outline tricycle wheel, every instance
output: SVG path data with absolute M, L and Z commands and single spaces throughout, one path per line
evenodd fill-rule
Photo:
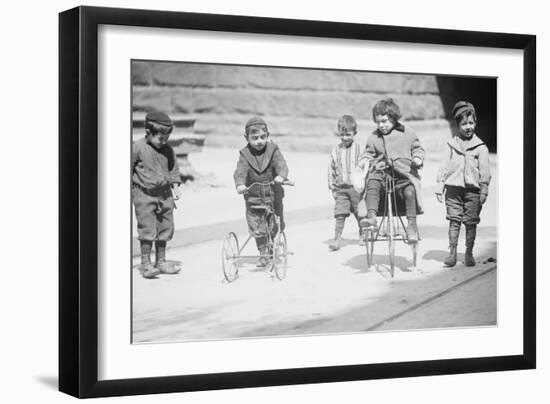
M 233 281 L 237 278 L 238 272 L 239 246 L 238 240 L 236 235 L 232 232 L 228 233 L 223 242 L 221 258 L 222 258 L 222 267 L 225 279 L 229 282 Z
M 287 243 L 286 236 L 284 232 L 279 232 L 273 241 L 273 260 L 272 258 L 273 271 L 278 280 L 282 280 L 286 278 L 287 270 Z

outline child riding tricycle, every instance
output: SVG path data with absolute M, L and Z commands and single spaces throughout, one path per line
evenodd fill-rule
M 230 283 L 237 278 L 239 267 L 243 259 L 249 259 L 254 258 L 259 260 L 259 266 L 264 267 L 266 271 L 274 275 L 277 279 L 282 280 L 286 277 L 287 258 L 288 254 L 286 237 L 280 217 L 275 210 L 273 192 L 273 186 L 278 185 L 273 181 L 265 183 L 256 182 L 247 187 L 247 193 L 256 188 L 262 197 L 247 207 L 257 216 L 255 230 L 251 233 L 241 247 L 235 232 L 228 233 L 224 240 L 222 250 L 222 266 L 225 279 Z M 261 247 L 258 255 L 242 255 L 242 252 L 252 238 L 260 241 Z M 294 183 L 288 180 L 281 183 L 281 185 L 294 185 Z
M 240 259 L 245 257 L 240 255 L 244 247 L 250 239 L 254 237 L 259 254 L 251 257 L 259 257 L 259 266 L 268 267 L 279 279 L 283 279 L 286 274 L 286 239 L 284 235 L 283 200 L 284 192 L 282 185 L 293 185 L 288 179 L 288 168 L 285 160 L 278 146 L 269 139 L 269 131 L 266 123 L 263 118 L 255 116 L 246 121 L 244 137 L 248 144 L 239 151 L 239 157 L 234 174 L 234 180 L 237 193 L 243 194 L 246 208 L 246 219 L 249 230 L 249 237 L 241 249 L 235 233 L 229 233 L 224 242 L 222 257 L 225 278 L 230 282 L 236 278 Z
M 422 207 L 419 170 L 423 165 L 424 151 L 416 134 L 399 122 L 401 116 L 400 109 L 390 97 L 380 101 L 373 107 L 372 116 L 378 128 L 368 137 L 365 150 L 361 158 L 360 165 L 369 167 L 366 182 L 366 203 L 367 217 L 361 220 L 361 224 L 365 229 L 365 242 L 367 249 L 367 264 L 369 268 L 373 263 L 373 246 L 376 241 L 387 240 L 388 244 L 390 260 L 390 271 L 392 278 L 394 274 L 395 252 L 395 240 L 402 240 L 411 245 L 413 250 L 413 266 L 416 266 L 417 244 L 419 239 L 416 218 L 417 214 L 422 213 Z M 407 227 L 403 223 L 401 216 L 407 216 Z M 378 215 L 382 217 L 380 224 L 376 223 Z

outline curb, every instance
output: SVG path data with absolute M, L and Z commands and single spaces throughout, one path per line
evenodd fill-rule
M 374 331 L 378 328 L 406 314 L 415 310 L 424 305 L 429 303 L 474 280 L 493 271 L 497 269 L 497 264 L 495 264 L 482 271 L 442 291 L 407 308 L 385 319 L 380 321 L 362 331 L 366 332 L 370 331 Z

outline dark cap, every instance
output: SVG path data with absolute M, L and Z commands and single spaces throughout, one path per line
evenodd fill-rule
M 154 122 L 164 126 L 173 126 L 173 122 L 172 121 L 168 115 L 162 112 L 158 111 L 152 111 L 154 112 L 149 112 L 146 116 L 145 120 L 150 122 Z
M 245 125 L 245 130 L 247 130 L 250 126 L 259 125 L 264 125 L 267 129 L 267 125 L 266 123 L 261 117 L 255 116 L 254 116 L 247 121 Z
M 475 113 L 475 109 L 473 105 L 469 102 L 465 101 L 458 101 L 454 106 L 452 110 L 453 117 L 456 119 L 456 118 L 464 113 L 464 112 L 471 111 Z

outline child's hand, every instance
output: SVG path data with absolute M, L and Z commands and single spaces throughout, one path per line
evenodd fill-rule
M 440 203 L 443 203 L 444 201 L 444 197 L 446 190 L 444 184 L 437 184 L 440 186 L 438 190 L 435 191 L 437 201 Z
M 285 181 L 283 177 L 279 176 L 276 176 L 273 181 L 277 184 L 281 184 Z
M 169 185 L 170 185 L 170 178 L 168 177 L 164 177 L 156 181 L 156 187 L 161 188 L 163 188 Z
M 415 167 L 418 168 L 422 167 L 423 163 L 423 161 L 418 157 L 414 157 L 412 160 L 411 164 Z
M 375 169 L 380 171 L 385 169 L 387 165 L 385 161 L 383 160 L 380 161 L 374 164 Z
M 247 191 L 247 187 L 244 185 L 238 185 L 236 189 L 238 194 L 243 194 Z
M 481 193 L 480 196 L 480 202 L 482 205 L 486 202 L 487 196 L 487 194 L 483 193 Z
M 176 184 L 178 183 L 172 185 L 173 195 L 174 199 L 178 200 L 181 196 L 181 189 L 180 184 Z

